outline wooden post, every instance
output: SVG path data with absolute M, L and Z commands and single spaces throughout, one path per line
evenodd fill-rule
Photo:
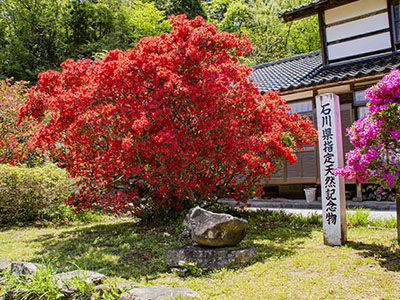
M 347 238 L 346 209 L 344 179 L 342 176 L 335 176 L 333 171 L 335 168 L 343 166 L 343 154 L 340 109 L 339 96 L 332 94 L 323 94 L 316 97 L 317 118 L 318 122 L 319 146 L 320 176 L 321 180 L 321 193 L 322 207 L 323 225 L 324 243 L 333 246 L 338 246 L 344 244 Z

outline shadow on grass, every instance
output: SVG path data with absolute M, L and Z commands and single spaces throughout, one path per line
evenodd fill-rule
M 237 216 L 249 220 L 249 229 L 246 239 L 242 242 L 242 246 L 253 247 L 257 248 L 259 254 L 257 258 L 258 261 L 264 261 L 272 257 L 282 257 L 294 255 L 302 246 L 306 239 L 311 239 L 313 230 L 320 230 L 322 219 L 318 216 L 313 216 L 306 218 L 298 215 L 288 214 L 284 212 L 263 210 L 255 211 L 240 211 Z
M 167 272 L 168 268 L 165 264 L 165 250 L 187 244 L 179 239 L 178 226 L 147 224 L 143 222 L 127 221 L 121 221 L 117 223 L 94 225 L 65 231 L 58 234 L 44 235 L 34 240 L 34 242 L 40 243 L 45 250 L 36 253 L 37 262 L 45 261 L 51 264 L 60 271 L 76 270 L 76 266 L 82 269 L 97 271 L 106 275 L 111 276 L 134 279 L 145 278 L 149 280 L 155 277 L 158 273 Z M 293 255 L 306 238 L 310 238 L 312 231 L 316 229 L 315 225 L 306 223 L 297 217 L 268 211 L 248 212 L 233 212 L 231 213 L 249 220 L 249 230 L 246 238 L 239 246 L 257 248 L 259 252 L 257 260 L 262 261 L 272 257 L 280 257 Z
M 359 255 L 363 257 L 371 257 L 375 259 L 382 267 L 390 271 L 399 272 L 400 270 L 400 249 L 381 245 L 378 245 L 374 243 L 370 244 L 366 244 L 362 242 L 356 242 L 348 241 L 345 245 L 359 251 Z
M 144 225 L 138 222 L 132 221 L 121 221 L 121 222 L 109 224 L 99 224 L 77 229 L 65 231 L 60 234 L 54 235 L 43 235 L 33 241 L 41 244 L 44 250 L 36 254 L 38 262 L 44 260 L 54 266 L 58 269 L 64 271 L 75 269 L 77 266 L 82 269 L 97 271 L 106 275 L 127 278 L 138 278 L 144 276 L 148 277 L 160 272 L 167 271 L 164 262 L 164 253 L 166 249 L 182 245 L 177 236 L 173 227 L 167 225 L 155 227 L 148 225 Z

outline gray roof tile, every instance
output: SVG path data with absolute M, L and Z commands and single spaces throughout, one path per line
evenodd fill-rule
M 392 69 L 400 67 L 400 54 L 388 54 L 370 58 L 354 60 L 350 62 L 331 65 L 323 66 L 320 51 L 316 51 L 299 55 L 255 66 L 253 71 L 250 77 L 254 82 L 257 88 L 262 92 L 272 89 L 273 90 L 287 91 L 307 87 L 357 78 L 388 72 Z

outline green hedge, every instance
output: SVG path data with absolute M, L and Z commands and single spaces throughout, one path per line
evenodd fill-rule
M 76 189 L 73 179 L 69 177 L 67 171 L 56 166 L 55 164 L 48 163 L 44 165 L 32 168 L 21 167 L 4 164 L 0 164 L 0 223 L 14 224 L 19 223 L 27 223 L 47 221 L 54 222 L 62 222 L 72 218 L 71 210 L 64 204 L 64 200 Z

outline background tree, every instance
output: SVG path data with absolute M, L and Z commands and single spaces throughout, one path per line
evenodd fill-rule
M 368 104 L 369 110 L 369 114 L 354 123 L 348 131 L 351 143 L 355 146 L 355 149 L 346 154 L 346 167 L 337 169 L 337 174 L 340 174 L 349 179 L 355 178 L 361 182 L 374 181 L 383 189 L 396 190 L 397 221 L 398 239 L 400 244 L 400 227 L 399 223 L 400 215 L 400 108 L 400 70 L 393 70 L 390 74 L 386 76 L 377 84 L 366 91 L 366 96 L 369 100 Z
M 17 79 L 35 80 L 38 73 L 53 67 L 60 62 L 59 58 L 64 57 L 65 51 L 65 46 L 63 42 L 62 32 L 59 21 L 62 3 L 61 1 L 53 0 L 5 0 L 1 2 L 0 26 L 4 34 L 1 45 L 0 54 L 0 78 L 6 78 L 13 77 Z
M 219 29 L 241 34 L 245 33 L 256 47 L 255 51 L 251 52 L 244 59 L 249 66 L 288 56 L 316 50 L 320 47 L 316 17 L 284 24 L 278 17 L 279 12 L 309 1 L 307 0 L 284 0 L 280 1 L 268 0 L 212 0 L 208 1 L 192 0 L 156 0 L 152 1 L 130 0 L 99 0 L 95 1 L 83 0 L 2 0 L 0 4 L 0 75 L 0 79 L 12 77 L 18 80 L 37 82 L 37 74 L 51 68 L 60 70 L 60 63 L 66 59 L 92 58 L 113 49 L 125 50 L 130 47 L 135 47 L 138 40 L 143 37 L 169 31 L 170 27 L 166 19 L 168 15 L 184 13 L 191 19 L 198 15 L 217 23 Z
M 164 212 L 214 200 L 228 193 L 243 205 L 248 199 L 262 192 L 257 183 L 262 177 L 267 177 L 277 169 L 277 164 L 284 158 L 292 163 L 296 161 L 295 151 L 315 142 L 316 134 L 310 120 L 301 118 L 298 114 L 288 114 L 285 101 L 272 91 L 262 96 L 248 79 L 251 69 L 243 64 L 238 64 L 237 59 L 252 48 L 248 38 L 239 38 L 234 34 L 218 31 L 215 24 L 206 23 L 200 16 L 188 21 L 181 15 L 171 20 L 172 29 L 170 33 L 141 39 L 136 48 L 125 51 L 115 50 L 108 53 L 104 59 L 71 61 L 63 62 L 63 72 L 49 71 L 41 74 L 37 85 L 29 89 L 27 100 L 20 111 L 20 121 L 32 116 L 39 122 L 38 129 L 31 141 L 33 145 L 39 146 L 65 165 L 72 175 L 81 178 L 82 194 L 70 202 L 77 207 L 100 207 L 113 212 L 139 209 L 144 207 L 160 208 Z
M 123 50 L 129 47 L 135 48 L 137 43 L 142 37 L 149 36 L 154 36 L 162 32 L 168 32 L 171 28 L 164 12 L 157 9 L 155 2 L 150 2 L 134 0 L 128 0 L 130 1 L 120 2 L 121 6 L 116 10 L 123 19 L 124 20 L 118 28 L 122 28 L 125 26 L 124 30 L 125 40 L 128 42 L 127 47 L 113 47 L 108 49 L 113 49 L 118 48 Z
M 142 37 L 170 30 L 164 12 L 157 10 L 155 3 L 129 0 L 118 1 L 102 0 L 97 1 L 79 0 L 68 1 L 64 0 L 2 0 L 0 4 L 1 11 L 0 18 L 0 79 L 13 77 L 17 80 L 24 80 L 36 82 L 38 73 L 51 69 L 58 69 L 61 62 L 68 58 L 91 58 L 98 53 L 117 48 L 124 49 L 135 46 L 137 41 Z
M 320 48 L 320 44 L 318 26 L 318 21 L 316 16 L 288 23 L 283 23 L 279 17 L 279 13 L 302 4 L 309 2 L 308 0 L 286 0 L 282 1 L 248 0 L 240 0 L 228 1 L 213 0 L 208 2 L 207 9 L 210 21 L 216 22 L 221 30 L 225 30 L 232 32 L 245 33 L 257 48 L 248 55 L 245 60 L 248 65 L 253 65 L 285 57 L 317 50 Z
M 192 19 L 197 16 L 202 16 L 203 18 L 207 18 L 207 15 L 203 7 L 201 0 L 155 0 L 155 3 L 159 10 L 164 11 L 166 16 L 184 14 L 190 19 Z
M 23 103 L 25 99 L 24 95 L 27 89 L 24 82 L 17 82 L 12 84 L 10 79 L 8 80 L 0 80 L 0 164 L 4 164 L 6 163 L 15 165 L 23 162 L 24 156 L 26 149 L 26 145 L 24 141 L 27 137 L 29 130 L 28 122 L 25 121 L 20 124 L 20 126 L 16 126 L 19 106 Z

